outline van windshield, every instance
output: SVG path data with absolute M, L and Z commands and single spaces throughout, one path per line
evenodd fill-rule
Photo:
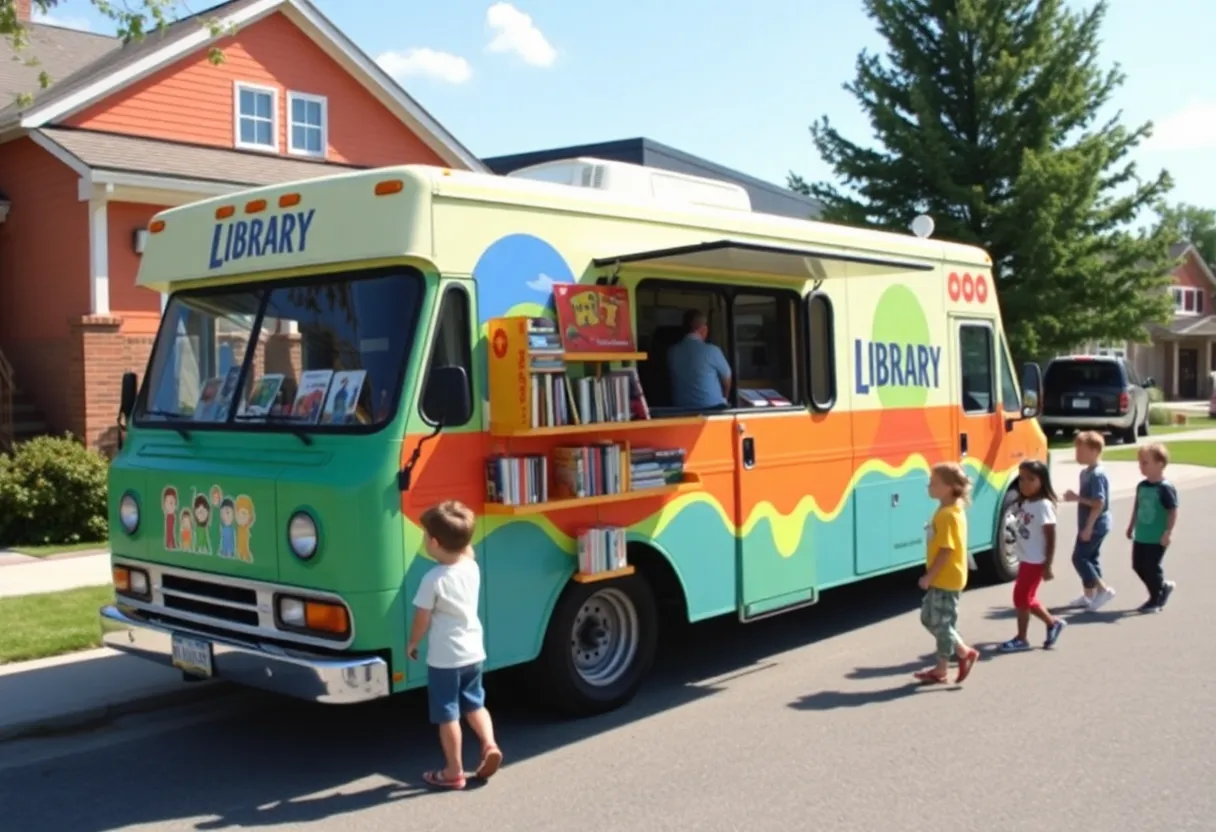
M 422 276 L 412 269 L 398 268 L 336 274 L 250 286 L 176 292 L 168 302 L 135 413 L 136 424 L 169 426 L 256 426 L 266 429 L 341 431 L 362 430 L 386 424 L 394 415 L 424 289 Z

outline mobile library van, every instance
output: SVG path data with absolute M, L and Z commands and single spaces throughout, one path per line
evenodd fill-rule
M 925 488 L 932 463 L 961 459 L 975 483 L 968 544 L 974 567 L 1007 581 L 1017 568 L 1006 534 L 1017 463 L 1046 457 L 1046 439 L 1035 421 L 1042 392 L 1036 365 L 1015 374 L 1002 329 L 990 259 L 978 249 L 937 241 L 529 180 L 408 165 L 258 189 L 165 211 L 152 220 L 138 283 L 170 295 L 142 385 L 129 373 L 123 384 L 124 442 L 111 470 L 111 542 L 116 601 L 100 611 L 106 645 L 184 670 L 322 702 L 355 703 L 426 685 L 426 663 L 405 656 L 410 601 L 428 564 L 418 516 L 437 501 L 458 498 L 478 512 L 475 550 L 484 575 L 482 602 L 490 669 L 534 662 L 560 706 L 579 714 L 614 708 L 633 696 L 653 660 L 663 607 L 692 622 L 733 613 L 745 622 L 815 603 L 823 590 L 922 563 L 931 504 Z M 706 414 L 675 407 L 668 358 L 688 309 L 701 311 L 733 371 L 728 408 Z

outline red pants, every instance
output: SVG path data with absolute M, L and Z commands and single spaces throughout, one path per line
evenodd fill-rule
M 1013 600 L 1015 608 L 1019 610 L 1028 610 L 1041 606 L 1037 598 L 1037 591 L 1042 582 L 1045 566 L 1041 564 L 1020 563 L 1013 591 Z

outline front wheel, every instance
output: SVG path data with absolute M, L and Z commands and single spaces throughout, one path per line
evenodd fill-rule
M 640 573 L 618 579 L 586 584 L 571 582 L 564 591 L 553 613 L 546 635 L 542 658 L 556 706 L 567 712 L 581 717 L 616 709 L 633 698 L 653 663 L 657 644 L 657 609 L 651 586 Z
M 984 579 L 992 583 L 1005 583 L 1015 579 L 1018 571 L 1018 560 L 1015 548 L 1017 529 L 1016 504 L 1016 492 L 1011 490 L 1005 496 L 997 526 L 993 549 L 977 560 L 977 565 Z

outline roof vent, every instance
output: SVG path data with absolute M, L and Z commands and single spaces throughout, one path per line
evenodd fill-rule
M 541 163 L 513 171 L 507 176 L 578 187 L 585 187 L 651 201 L 747 211 L 752 211 L 748 193 L 743 187 L 734 183 L 622 162 L 583 157 Z

